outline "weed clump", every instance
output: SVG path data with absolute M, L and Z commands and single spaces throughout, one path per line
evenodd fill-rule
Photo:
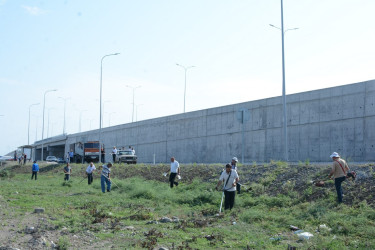
M 14 177 L 14 173 L 10 172 L 7 170 L 1 170 L 0 173 L 0 178 L 4 179 L 8 178 L 12 178 Z

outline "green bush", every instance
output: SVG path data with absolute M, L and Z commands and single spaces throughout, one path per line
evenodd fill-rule
M 70 248 L 70 243 L 68 238 L 64 236 L 62 237 L 60 237 L 57 243 L 58 249 L 61 250 L 68 250 L 69 246 Z

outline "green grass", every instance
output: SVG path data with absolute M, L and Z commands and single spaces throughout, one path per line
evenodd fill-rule
M 89 231 L 93 232 L 97 241 L 110 239 L 113 245 L 120 248 L 152 248 L 157 246 L 204 249 L 225 249 L 229 248 L 240 249 L 286 249 L 288 244 L 304 249 L 368 249 L 375 248 L 375 210 L 365 202 L 360 202 L 351 206 L 336 203 L 334 190 L 312 202 L 307 202 L 306 198 L 315 192 L 311 186 L 298 195 L 294 189 L 295 181 L 288 181 L 281 187 L 283 194 L 270 195 L 267 191 L 280 173 L 284 173 L 286 166 L 284 162 L 276 162 L 276 170 L 261 177 L 259 183 L 250 183 L 251 191 L 237 196 L 235 208 L 221 216 L 215 216 L 218 212 L 221 199 L 221 192 L 213 191 L 217 182 L 206 182 L 196 177 L 192 182 L 183 182 L 176 188 L 170 189 L 167 183 L 154 180 L 146 180 L 140 177 L 134 177 L 122 179 L 112 178 L 118 186 L 113 185 L 110 193 L 101 193 L 99 177 L 94 178 L 94 183 L 89 186 L 85 180 L 79 184 L 83 177 L 73 176 L 69 182 L 64 182 L 62 171 L 51 171 L 39 174 L 37 181 L 30 180 L 30 174 L 13 173 L 7 169 L 0 182 L 0 195 L 12 210 L 4 212 L 4 216 L 24 216 L 38 207 L 43 207 L 50 223 L 60 229 L 65 228 L 72 234 Z M 298 237 L 289 230 L 290 224 L 312 233 L 314 237 L 307 241 L 298 241 Z M 171 218 L 175 216 L 181 220 L 177 223 L 146 224 L 150 221 L 157 220 L 165 216 Z M 69 249 L 71 245 L 68 236 L 62 236 L 56 241 L 61 249 Z M 332 230 L 319 233 L 315 232 L 321 224 L 325 224 Z M 123 228 L 128 224 L 136 228 L 135 233 Z M 77 172 L 82 171 L 84 167 L 72 166 Z M 137 168 L 153 168 L 144 165 Z M 199 164 L 194 164 L 194 169 Z

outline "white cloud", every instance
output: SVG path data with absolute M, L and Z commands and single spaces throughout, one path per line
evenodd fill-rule
M 36 16 L 41 15 L 45 13 L 46 13 L 46 11 L 41 9 L 37 7 L 25 6 L 23 4 L 22 8 L 24 8 L 30 15 L 34 15 Z

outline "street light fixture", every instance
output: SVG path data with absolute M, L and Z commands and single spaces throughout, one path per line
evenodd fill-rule
M 35 106 L 41 104 L 39 103 L 34 103 L 36 104 L 31 104 L 29 107 L 29 111 L 28 126 L 28 145 L 30 145 L 29 141 L 30 127 L 30 110 L 32 106 Z
M 101 59 L 101 66 L 100 83 L 100 109 L 99 130 L 99 153 L 101 149 L 101 139 L 102 121 L 102 70 L 103 60 L 105 57 L 118 55 L 121 53 L 114 53 L 112 54 L 104 55 Z M 99 162 L 101 162 L 101 154 L 99 154 Z
M 183 68 L 185 72 L 185 77 L 184 92 L 184 108 L 183 112 L 185 113 L 185 108 L 186 92 L 186 86 L 187 70 L 196 66 L 188 66 L 186 67 L 177 63 L 176 64 L 176 65 Z
M 64 116 L 63 131 L 63 136 L 66 132 L 66 129 L 65 131 L 66 127 L 66 101 L 72 98 L 68 97 L 68 98 L 59 97 L 57 97 L 63 100 L 64 102 Z
M 134 115 L 135 103 L 134 99 L 135 93 L 135 89 L 139 88 L 142 86 L 140 85 L 135 87 L 128 85 L 125 86 L 131 88 L 132 88 L 133 92 L 133 101 L 132 105 L 133 104 L 132 119 L 132 124 L 134 121 Z
M 42 133 L 42 144 L 41 159 L 43 162 L 44 156 L 43 158 L 44 144 L 43 140 L 44 138 L 44 122 L 45 106 L 45 98 L 47 93 L 57 91 L 57 89 L 52 89 L 54 90 L 49 90 L 45 91 L 44 95 L 43 108 L 43 118 Z
M 288 29 L 284 31 L 283 12 L 283 0 L 281 0 L 281 28 L 278 27 L 271 24 L 268 24 L 272 27 L 280 30 L 281 31 L 282 39 L 282 86 L 283 106 L 283 118 L 284 138 L 284 147 L 285 151 L 284 154 L 285 161 L 288 161 L 288 144 L 287 125 L 287 121 L 286 102 L 286 98 L 285 77 L 285 66 L 284 45 L 284 35 L 287 31 L 294 30 L 298 29 L 299 28 L 294 28 Z

